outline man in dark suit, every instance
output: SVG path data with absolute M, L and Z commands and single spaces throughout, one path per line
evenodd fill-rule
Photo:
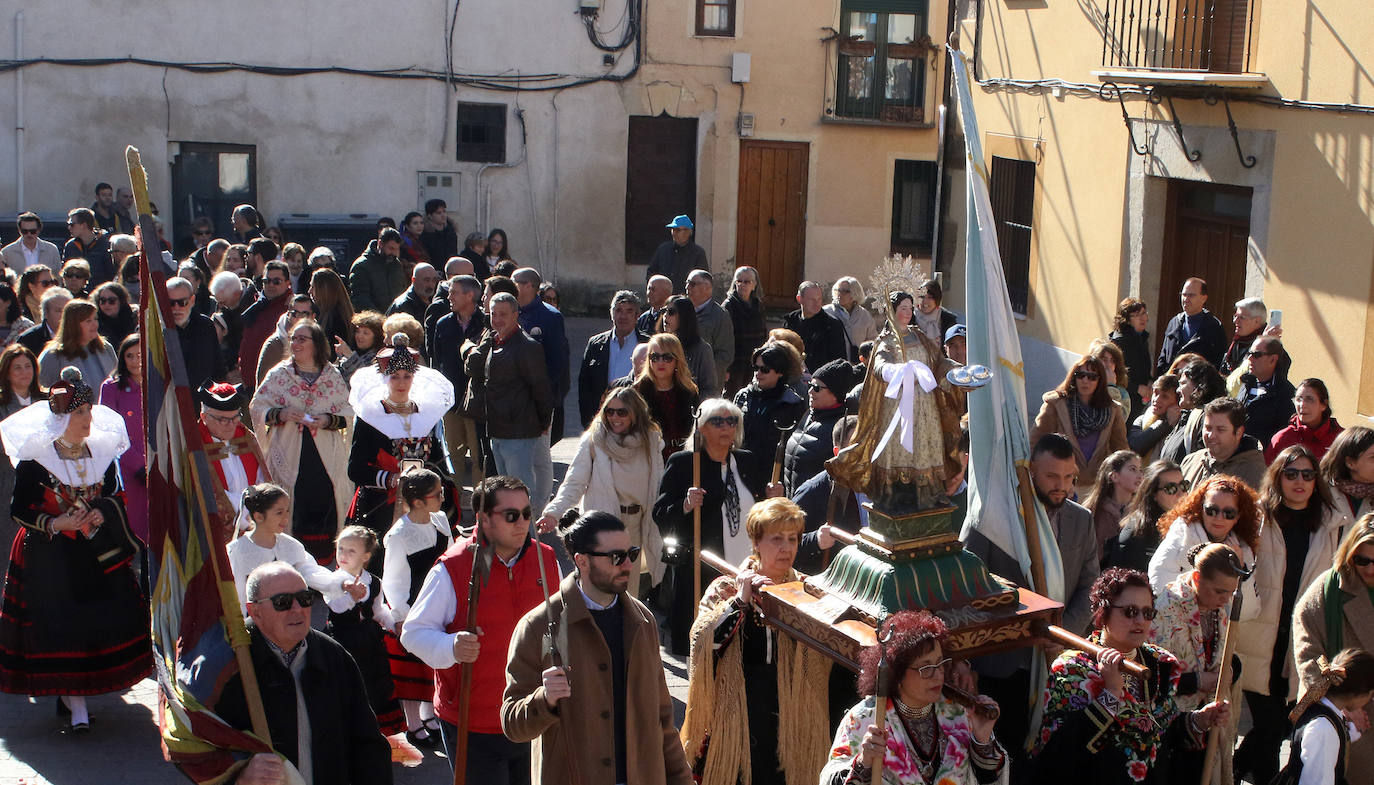
M 1175 359 L 1181 354 L 1190 352 L 1200 354 L 1214 366 L 1220 366 L 1227 347 L 1224 329 L 1218 318 L 1205 308 L 1208 297 L 1207 284 L 1203 279 L 1194 277 L 1186 280 L 1180 293 L 1182 311 L 1171 319 L 1165 331 L 1156 365 L 1156 375 L 1164 374 Z
M 486 317 L 478 305 L 482 291 L 482 283 L 473 275 L 460 275 L 447 282 L 449 312 L 435 322 L 430 344 L 434 366 L 454 385 L 455 405 L 444 417 L 444 431 L 456 479 L 461 480 L 464 467 L 463 459 L 466 453 L 472 464 L 472 484 L 474 488 L 485 476 L 481 434 L 485 430 L 466 405 L 469 378 L 464 367 L 462 349 L 465 342 L 479 343 L 486 326 Z
M 250 650 L 274 749 L 300 771 L 306 782 L 346 785 L 387 785 L 393 781 L 390 746 L 380 732 L 357 665 L 345 649 L 329 637 L 309 627 L 314 596 L 299 573 L 286 562 L 276 561 L 259 566 L 246 580 Z M 240 785 L 272 785 L 289 782 L 278 754 L 266 753 L 254 756 L 235 780 Z M 234 728 L 252 727 L 239 675 L 232 676 L 213 710 Z
M 632 355 L 636 345 L 649 339 L 636 329 L 636 320 L 639 309 L 639 300 L 632 291 L 622 290 L 614 295 L 611 306 L 612 329 L 595 335 L 589 339 L 584 351 L 578 379 L 578 397 L 580 414 L 583 428 L 589 427 L 600 406 L 602 398 L 611 382 L 631 373 L 633 366 Z
M 845 325 L 823 310 L 822 287 L 819 283 L 807 280 L 799 286 L 796 298 L 800 307 L 785 316 L 784 327 L 797 333 L 805 345 L 805 364 L 808 371 L 813 372 L 830 362 L 839 359 L 848 360 L 848 340 Z
M 1074 492 L 1077 480 L 1077 467 L 1071 443 L 1062 434 L 1050 433 L 1041 437 L 1033 447 L 1030 472 L 1035 494 L 1047 514 L 1059 547 L 1064 575 L 1064 611 L 1061 626 L 1074 634 L 1084 634 L 1091 622 L 1090 590 L 1100 573 L 1098 550 L 1092 513 L 1069 498 Z M 1012 652 L 976 658 L 972 668 L 979 674 L 978 689 L 996 700 L 1003 710 L 997 724 L 997 732 L 1012 756 L 1025 769 L 1024 739 L 1029 730 L 1030 711 L 1026 701 L 1030 688 L 1030 657 L 1035 655 L 1034 649 L 1021 649 Z M 965 549 L 983 559 L 992 573 L 1026 587 L 1030 586 L 1029 576 L 1023 575 L 1018 560 L 996 546 L 977 530 L 972 530 L 965 542 Z M 1046 645 L 1046 652 L 1055 656 L 1062 647 Z
M 36 357 L 41 354 L 48 341 L 56 335 L 63 309 L 72 296 L 69 291 L 62 287 L 52 286 L 46 289 L 40 300 L 40 309 L 43 315 L 43 321 L 19 335 L 16 341 L 31 350 Z M 42 277 L 51 284 L 53 278 L 45 272 Z

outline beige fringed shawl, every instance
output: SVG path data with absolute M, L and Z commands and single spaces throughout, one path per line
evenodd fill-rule
M 719 577 L 709 586 L 702 599 L 700 612 L 692 628 L 687 709 L 681 737 L 688 760 L 701 772 L 701 785 L 751 785 L 747 695 L 738 636 L 726 644 L 717 662 L 714 656 L 714 632 L 721 617 L 731 612 L 737 587 L 732 577 Z M 782 634 L 777 635 L 778 716 L 778 757 L 789 785 L 814 785 L 825 762 L 830 740 L 828 724 L 828 683 L 831 660 Z M 757 561 L 751 556 L 743 565 L 745 569 L 757 569 Z M 786 581 L 800 580 L 803 576 L 791 570 Z M 704 767 L 699 759 L 706 755 Z

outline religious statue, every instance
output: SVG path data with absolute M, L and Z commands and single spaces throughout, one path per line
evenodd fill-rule
M 841 484 L 868 496 L 874 509 L 892 517 L 949 506 L 945 481 L 961 470 L 957 449 L 964 391 L 950 382 L 946 375 L 959 365 L 942 354 L 942 336 L 926 336 L 913 318 L 914 296 L 923 277 L 919 265 L 910 257 L 892 256 L 874 270 L 871 289 L 883 299 L 887 317 L 873 348 L 861 397 L 854 441 L 826 464 L 831 475 Z

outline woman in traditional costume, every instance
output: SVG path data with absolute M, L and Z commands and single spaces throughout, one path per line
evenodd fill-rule
M 265 444 L 269 472 L 276 482 L 292 493 L 292 533 L 320 563 L 327 563 L 334 558 L 334 539 L 343 526 L 353 488 L 347 477 L 348 443 L 345 437 L 353 411 L 348 402 L 349 390 L 338 370 L 328 362 L 329 350 L 323 330 L 315 321 L 303 320 L 290 329 L 290 355 L 267 373 L 254 395 L 250 411 L 260 444 Z
M 405 333 L 396 333 L 390 347 L 378 352 L 375 366 L 359 369 L 352 378 L 349 402 L 357 416 L 347 465 L 348 477 L 357 487 L 349 513 L 349 521 L 370 528 L 382 539 L 406 509 L 397 505 L 400 476 L 407 469 L 424 467 L 432 461 L 442 462 L 444 443 L 435 437 L 435 428 L 455 402 L 453 384 L 437 370 L 421 365 L 419 353 L 409 348 L 409 340 Z
M 925 610 L 898 612 L 883 623 L 878 637 L 890 639 L 863 651 L 858 687 L 864 697 L 841 721 L 819 780 L 822 785 L 846 785 L 873 782 L 876 763 L 882 762 L 881 782 L 926 785 L 964 785 L 1006 783 L 1009 770 L 1008 755 L 992 734 L 998 704 L 985 696 L 977 696 L 975 710 L 967 710 L 960 704 L 944 700 L 943 690 L 950 661 L 943 649 L 948 633 L 945 623 Z M 894 694 L 885 703 L 885 728 L 878 728 L 875 692 L 884 675 L 878 669 L 888 667 Z
M 864 489 L 877 509 L 907 512 L 929 509 L 948 503 L 944 480 L 963 469 L 956 455 L 961 411 L 960 390 L 946 379 L 946 373 L 957 366 L 943 354 L 939 336 L 928 336 L 911 321 L 912 295 L 898 290 L 889 296 L 890 319 L 876 340 L 869 364 L 869 376 L 860 398 L 859 423 L 853 443 L 830 462 L 832 476 L 847 487 Z M 895 397 L 888 397 L 888 389 L 896 389 Z
M 785 498 L 771 498 L 753 505 L 745 524 L 753 549 L 737 577 L 719 576 L 705 590 L 691 634 L 690 676 L 686 718 L 681 735 L 687 757 L 702 785 L 734 785 L 747 780 L 752 785 L 811 785 L 823 764 L 827 725 L 827 687 L 831 662 L 824 655 L 765 625 L 757 603 L 757 588 L 803 579 L 792 567 L 805 525 L 805 514 L 797 504 Z
M 1148 577 L 1137 571 L 1111 567 L 1100 576 L 1089 593 L 1096 630 L 1088 640 L 1106 648 L 1098 658 L 1077 649 L 1066 649 L 1054 660 L 1045 693 L 1043 721 L 1031 755 L 1031 783 L 1059 784 L 1068 772 L 1083 782 L 1105 785 L 1168 781 L 1158 760 L 1178 745 L 1200 748 L 1211 726 L 1229 722 L 1229 702 L 1212 703 L 1193 711 L 1183 711 L 1175 700 L 1184 667 L 1172 653 L 1147 642 L 1156 611 Z M 1137 661 L 1149 671 L 1144 678 L 1123 669 L 1123 660 Z
M 50 391 L 50 400 L 36 402 L 0 423 L 0 439 L 17 472 L 11 515 L 22 527 L 12 547 L 0 614 L 0 691 L 31 695 L 59 695 L 58 715 L 69 715 L 72 733 L 90 730 L 85 696 L 123 690 L 147 676 L 153 667 L 148 610 L 131 564 L 139 549 L 126 517 L 116 459 L 130 444 L 122 417 L 111 409 L 94 404 L 95 394 L 75 367 L 67 367 Z

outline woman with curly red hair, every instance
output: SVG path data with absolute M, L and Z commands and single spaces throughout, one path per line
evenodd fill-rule
M 1163 595 L 1169 583 L 1181 575 L 1193 572 L 1188 556 L 1194 547 L 1210 543 L 1221 543 L 1231 546 L 1242 559 L 1247 569 L 1254 569 L 1260 537 L 1261 516 L 1256 494 L 1243 480 L 1227 475 L 1214 475 L 1195 487 L 1157 522 L 1162 542 L 1150 560 L 1148 572 L 1151 587 L 1157 595 Z M 1258 617 L 1261 604 L 1255 580 L 1244 583 L 1244 597 L 1240 620 L 1246 621 Z
M 1209 728 L 1229 722 L 1229 702 L 1213 703 L 1191 712 L 1181 711 L 1175 700 L 1183 667 L 1172 653 L 1147 642 L 1156 612 L 1149 580 L 1142 572 L 1113 567 L 1102 573 L 1090 591 L 1095 630 L 1089 640 L 1105 648 L 1097 659 L 1082 650 L 1066 649 L 1054 661 L 1045 694 L 1043 722 L 1031 756 L 1031 783 L 1062 783 L 1068 776 L 1096 785 L 1137 783 L 1149 780 L 1161 755 L 1177 744 L 1196 749 L 1204 745 Z M 1122 668 L 1123 660 L 1137 661 L 1148 669 L 1148 677 L 1137 676 Z
M 962 706 L 943 701 L 943 688 L 950 661 L 943 648 L 949 632 L 942 620 L 925 610 L 894 613 L 879 629 L 879 639 L 890 633 L 890 641 L 867 648 L 860 658 L 862 668 L 857 687 L 864 699 L 848 711 L 837 730 L 828 761 L 820 776 L 821 785 L 842 785 L 872 782 L 874 765 L 882 758 L 882 782 L 967 785 L 1006 782 L 1008 771 L 1007 753 L 993 736 L 994 721 L 982 712 L 966 712 Z M 885 730 L 875 725 L 878 666 L 885 653 L 894 694 L 887 706 Z M 977 697 L 980 705 L 994 710 L 997 704 L 984 696 Z

